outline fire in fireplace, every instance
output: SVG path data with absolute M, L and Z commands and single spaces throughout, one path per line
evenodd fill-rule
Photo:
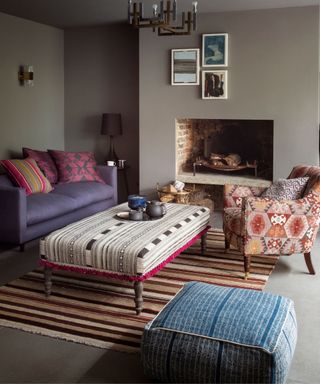
M 249 176 L 272 180 L 273 176 L 273 120 L 267 120 L 203 119 L 177 119 L 177 172 L 212 172 L 243 176 Z

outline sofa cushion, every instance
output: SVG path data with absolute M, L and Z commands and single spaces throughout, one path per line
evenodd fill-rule
M 59 194 L 55 194 L 51 192 L 52 193 L 44 194 L 40 193 L 28 196 L 27 201 L 27 226 L 28 226 L 46 221 L 56 217 L 61 216 L 74 210 L 78 208 L 75 200 L 70 197 Z
M 51 193 L 54 194 L 67 196 L 73 199 L 76 205 L 76 208 L 80 208 L 103 200 L 109 199 L 113 197 L 114 191 L 113 187 L 97 182 L 75 182 L 73 183 L 60 183 L 55 186 L 55 190 Z
M 55 162 L 58 170 L 59 178 L 59 182 L 68 183 L 72 182 L 89 181 L 96 181 L 105 184 L 103 180 L 96 170 L 97 164 L 95 160 L 93 152 L 70 152 L 54 150 L 48 150 L 49 154 L 51 155 Z
M 16 185 L 25 189 L 27 195 L 42 192 L 47 193 L 51 191 L 52 187 L 49 181 L 41 171 L 36 162 L 36 161 L 30 158 L 28 158 L 23 160 L 19 159 L 5 160 L 1 160 L 1 163 L 7 173 Z
M 22 148 L 23 154 L 25 158 L 29 157 L 35 160 L 37 164 L 41 170 L 51 183 L 55 184 L 58 180 L 58 172 L 55 164 L 53 160 L 47 151 L 43 151 L 35 150 L 28 148 Z

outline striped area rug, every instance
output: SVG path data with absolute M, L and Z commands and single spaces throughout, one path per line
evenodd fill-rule
M 252 260 L 250 277 L 246 282 L 243 278 L 243 258 L 237 251 L 224 252 L 224 236 L 220 230 L 209 230 L 207 241 L 208 248 L 205 256 L 200 255 L 199 243 L 188 249 L 188 254 L 182 254 L 160 271 L 152 278 L 144 282 L 144 310 L 140 316 L 135 316 L 132 283 L 114 280 L 108 280 L 92 276 L 87 276 L 61 271 L 54 272 L 52 294 L 50 298 L 46 299 L 43 293 L 43 274 L 41 270 L 34 271 L 0 288 L 0 326 L 6 326 L 30 332 L 85 344 L 97 347 L 106 348 L 129 352 L 134 352 L 138 351 L 143 328 L 179 290 L 186 281 L 200 281 L 228 286 L 262 290 L 266 283 L 278 259 L 277 256 L 260 257 Z

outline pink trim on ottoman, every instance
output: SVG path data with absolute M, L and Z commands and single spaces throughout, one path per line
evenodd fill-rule
M 110 272 L 87 268 L 83 267 L 79 267 L 70 265 L 63 265 L 41 259 L 39 260 L 40 265 L 55 269 L 71 271 L 72 272 L 77 272 L 82 274 L 95 275 L 107 277 L 121 280 L 132 281 L 142 281 L 153 276 L 167 264 L 184 251 L 192 245 L 211 228 L 208 226 L 189 241 L 156 267 L 142 276 L 138 276 L 122 275 L 114 272 Z

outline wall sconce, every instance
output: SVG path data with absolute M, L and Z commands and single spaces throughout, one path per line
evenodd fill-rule
M 18 75 L 18 76 L 20 83 L 20 85 L 29 86 L 33 86 L 34 84 L 34 79 L 33 66 L 29 65 L 25 65 L 20 67 Z

